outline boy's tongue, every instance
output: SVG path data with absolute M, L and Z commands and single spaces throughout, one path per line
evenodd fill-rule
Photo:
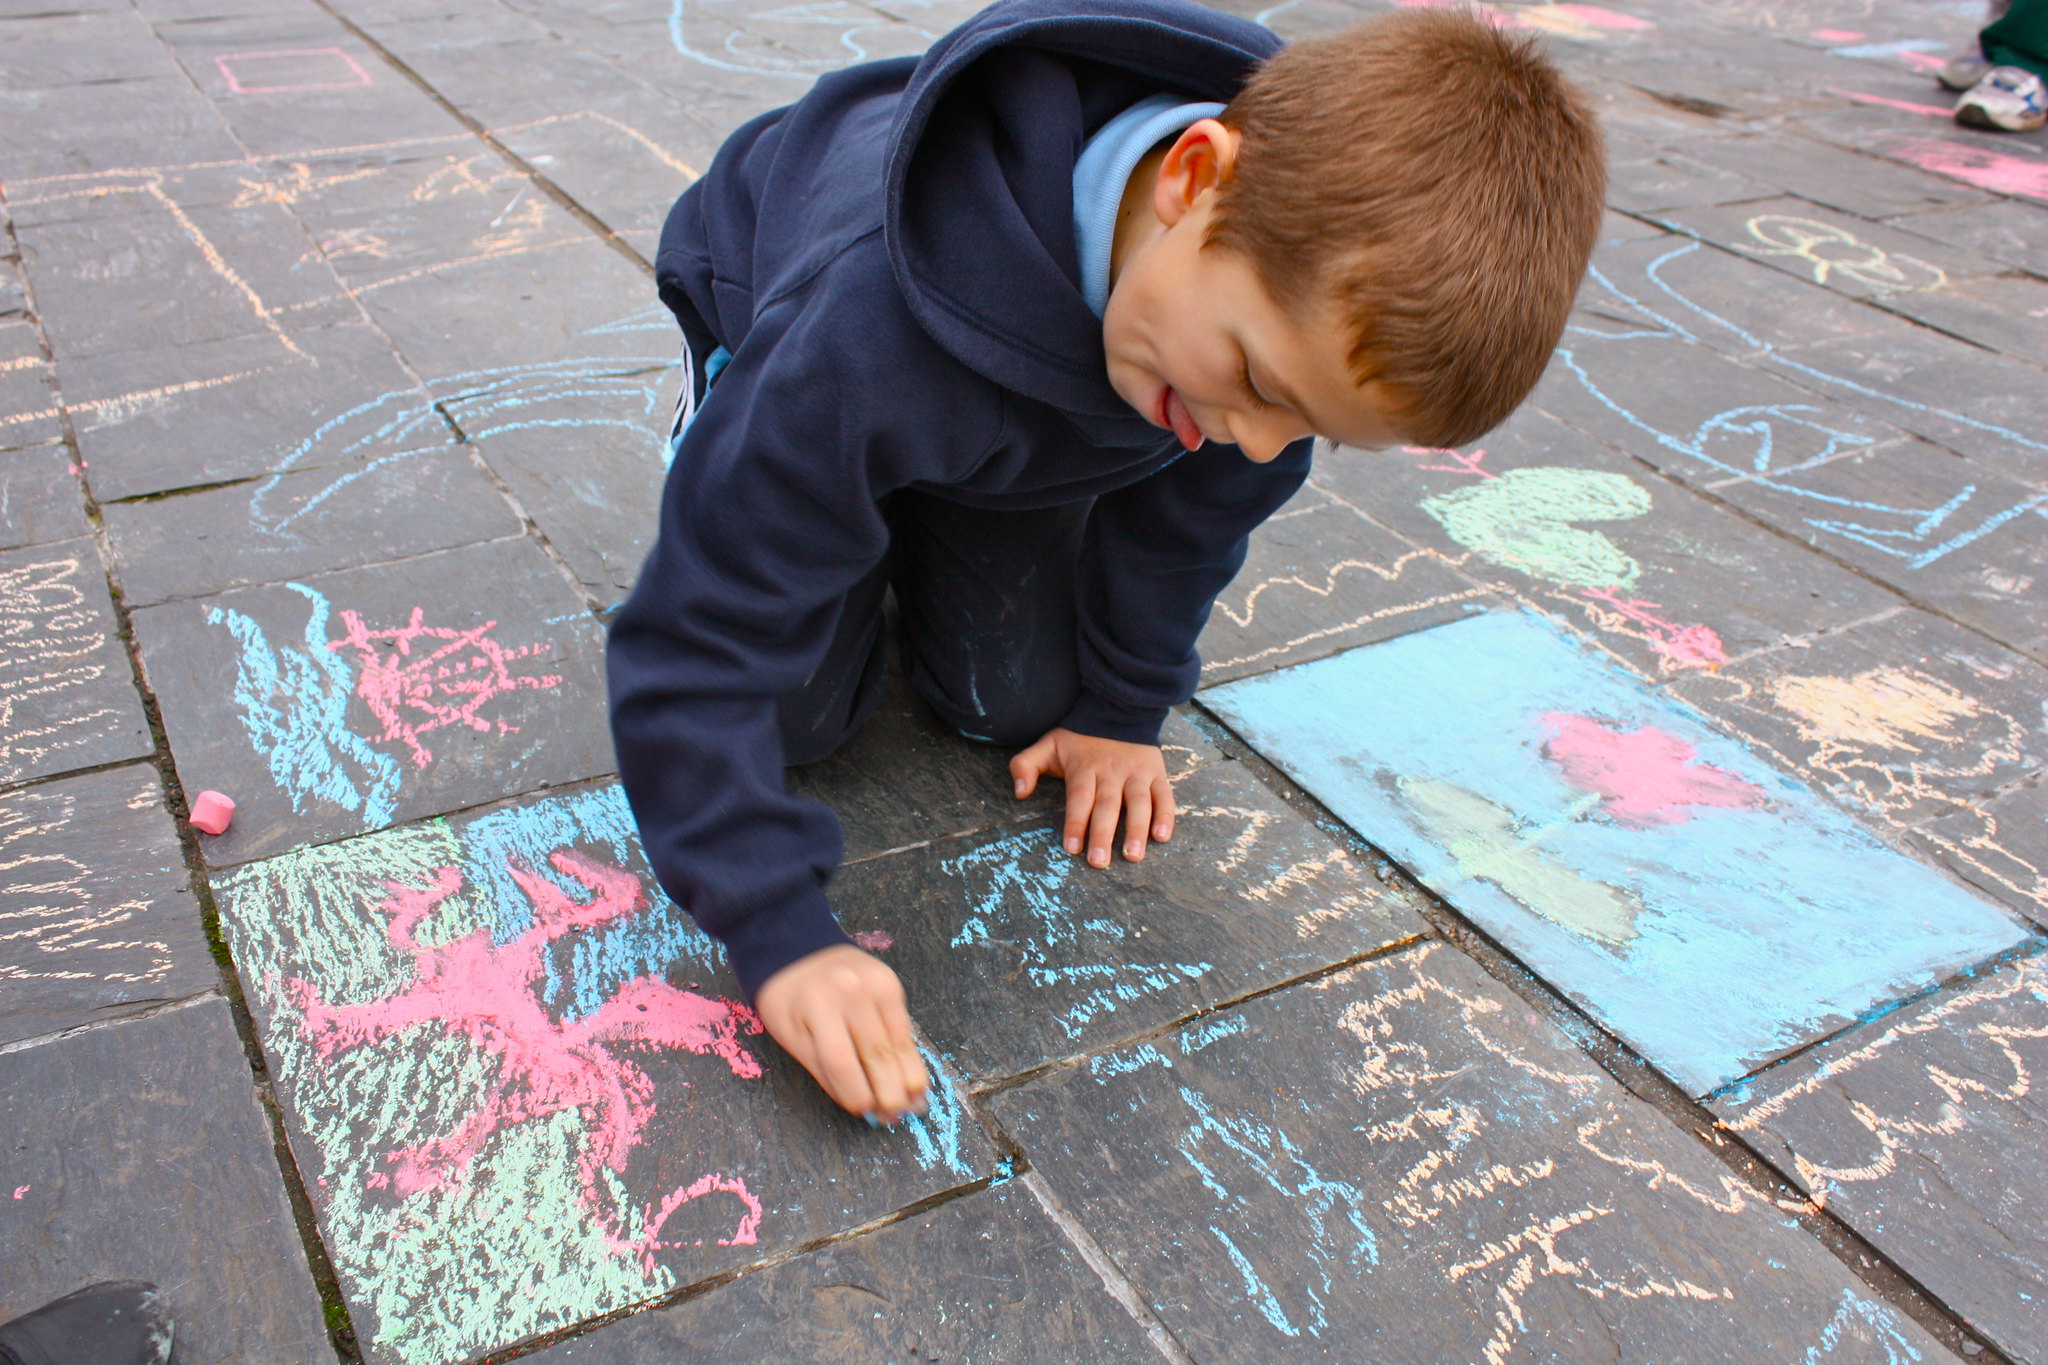
M 1170 386 L 1165 392 L 1164 413 L 1176 436 L 1187 451 L 1194 451 L 1204 443 L 1204 437 L 1177 393 Z

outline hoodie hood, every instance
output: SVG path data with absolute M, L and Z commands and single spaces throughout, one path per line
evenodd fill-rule
M 892 269 L 911 312 L 930 335 L 959 361 L 996 384 L 1067 412 L 1098 445 L 1157 445 L 1163 434 L 1125 402 L 1108 382 L 1101 323 L 1083 298 L 1073 216 L 1072 175 L 1084 143 L 1106 121 L 1146 96 L 1165 93 L 1191 100 L 1229 102 L 1259 62 L 1282 46 L 1272 32 L 1245 20 L 1175 0 L 1103 0 L 1077 8 L 1070 0 L 1002 0 L 941 40 L 919 61 L 901 100 L 890 135 L 885 192 L 885 233 Z

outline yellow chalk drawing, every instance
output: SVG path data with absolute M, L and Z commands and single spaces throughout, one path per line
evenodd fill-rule
M 146 930 L 140 919 L 151 907 L 147 898 L 114 902 L 105 893 L 106 876 L 54 845 L 74 820 L 76 802 L 59 788 L 20 791 L 0 800 L 0 940 L 9 950 L 0 960 L 0 992 L 33 981 L 96 981 L 138 986 L 165 979 L 174 965 L 171 947 L 162 939 L 138 936 Z M 139 777 L 143 784 L 127 803 L 130 809 L 156 804 L 153 780 Z
M 1554 827 L 1525 828 L 1509 810 L 1461 787 L 1433 778 L 1404 777 L 1399 781 L 1403 795 L 1426 823 L 1426 832 L 1451 857 L 1452 869 L 1423 880 L 1442 895 L 1464 880 L 1486 880 L 1533 913 L 1561 927 L 1613 947 L 1625 946 L 1639 935 L 1634 923 L 1639 908 L 1609 885 L 1588 878 L 1551 860 L 1537 845 Z M 1573 816 L 1599 802 L 1596 794 L 1573 808 Z
M 1811 219 L 1781 214 L 1765 214 L 1750 218 L 1745 226 L 1758 245 L 1736 242 L 1736 249 L 1758 256 L 1791 257 L 1806 262 L 1813 281 L 1824 284 L 1837 272 L 1883 293 L 1935 291 L 1947 287 L 1949 280 L 1942 268 L 1903 253 L 1891 252 L 1860 239 L 1850 231 Z
M 1801 719 L 1801 733 L 1808 741 L 1832 745 L 1897 749 L 1913 753 L 1923 752 L 1913 738 L 1945 743 L 1956 740 L 1955 722 L 1980 715 L 1979 703 L 1940 681 L 1911 669 L 1882 667 L 1847 677 L 1789 675 L 1768 684 L 1774 701 Z

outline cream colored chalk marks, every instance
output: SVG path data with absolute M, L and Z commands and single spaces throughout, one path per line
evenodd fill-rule
M 2037 956 L 1985 972 L 1970 984 L 1888 1016 L 1764 1076 L 1714 1105 L 1728 1128 L 1794 1179 L 1815 1202 L 1865 1236 L 2018 1361 L 2040 1362 L 2048 1335 L 2048 1303 L 2040 1294 L 2048 1259 L 2048 1110 L 2039 1087 L 2048 1069 L 2048 967 Z
M 90 541 L 80 540 L 0 554 L 0 784 L 147 754 L 151 748 L 97 557 Z
M 138 764 L 0 793 L 0 1043 L 47 1033 L 160 1002 L 188 997 L 218 985 L 173 825 L 153 769 Z
M 1917 1328 L 1875 1300 L 1775 1205 L 1595 1068 L 1556 1031 L 1452 949 L 1427 944 L 1258 1001 L 1002 1094 L 995 1104 L 1056 1194 L 1126 1272 L 1196 1359 L 1279 1361 L 1345 1359 L 1511 1362 L 1561 1357 L 1572 1340 L 1608 1342 L 1620 1357 L 1885 1362 L 1928 1347 Z M 1068 1159 L 1109 1148 L 1117 1163 Z

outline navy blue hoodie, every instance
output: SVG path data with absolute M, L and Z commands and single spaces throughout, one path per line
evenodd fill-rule
M 1177 0 L 1001 0 L 938 42 L 923 58 L 875 62 L 825 76 L 802 100 L 744 124 L 669 214 L 656 261 L 659 289 L 700 360 L 721 344 L 733 355 L 681 443 L 664 491 L 657 542 L 611 630 L 608 658 L 612 724 L 623 782 L 660 883 L 720 943 L 749 996 L 781 966 L 846 938 L 824 896 L 843 849 L 836 820 L 824 806 L 786 793 L 775 699 L 803 687 L 830 644 L 844 595 L 887 551 L 881 498 L 907 487 L 976 507 L 1030 509 L 1094 498 L 1079 577 L 1081 696 L 1063 723 L 1077 733 L 1147 743 L 1198 680 L 1195 641 L 1213 601 L 1241 565 L 1249 532 L 1299 488 L 1309 466 L 1306 440 L 1263 467 L 1216 443 L 1191 454 L 1129 406 L 1108 383 L 1101 325 L 1081 296 L 1070 181 L 1085 139 L 1120 110 L 1156 92 L 1227 102 L 1279 40 L 1258 25 Z

